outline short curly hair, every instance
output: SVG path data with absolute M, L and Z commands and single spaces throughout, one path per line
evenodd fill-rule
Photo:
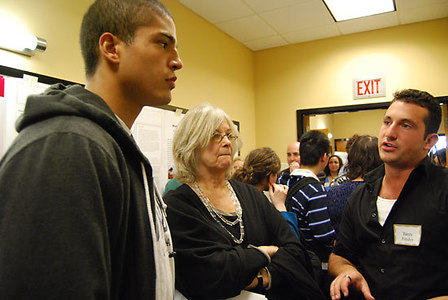
M 425 108 L 429 111 L 428 116 L 424 119 L 425 127 L 425 138 L 429 135 L 427 134 L 437 133 L 441 122 L 441 110 L 439 101 L 437 99 L 427 92 L 414 89 L 407 89 L 403 90 L 397 91 L 393 94 L 394 97 L 391 104 L 397 101 L 415 104 Z

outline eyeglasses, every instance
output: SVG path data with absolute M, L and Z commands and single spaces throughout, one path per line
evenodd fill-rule
M 220 143 L 224 138 L 225 136 L 231 142 L 235 141 L 237 138 L 238 137 L 232 134 L 233 133 L 222 134 L 218 133 L 214 133 L 211 137 L 211 140 L 217 143 Z

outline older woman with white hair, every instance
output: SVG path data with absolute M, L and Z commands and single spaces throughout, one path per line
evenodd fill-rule
M 269 299 L 324 299 L 314 278 L 312 268 L 306 252 L 281 215 L 260 191 L 250 185 L 232 180 L 228 180 L 233 157 L 241 144 L 239 134 L 230 117 L 221 109 L 205 103 L 190 110 L 180 122 L 174 136 L 173 147 L 174 158 L 178 172 L 177 179 L 184 184 L 164 197 L 168 206 L 167 213 L 174 244 L 176 269 L 176 287 L 187 299 L 224 299 L 239 295 L 243 289 L 263 294 Z

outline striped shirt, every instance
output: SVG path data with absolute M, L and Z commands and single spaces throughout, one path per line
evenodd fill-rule
M 332 250 L 333 243 L 335 232 L 329 217 L 327 205 L 327 192 L 322 184 L 316 181 L 305 186 L 292 196 L 292 210 L 297 216 L 299 231 L 303 240 L 319 257 L 322 261 L 328 261 L 328 257 Z M 287 185 L 291 189 L 294 184 L 306 176 L 302 175 L 295 175 L 281 174 L 278 180 L 279 183 Z

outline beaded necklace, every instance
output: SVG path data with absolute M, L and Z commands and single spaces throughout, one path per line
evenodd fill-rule
M 197 193 L 202 202 L 207 209 L 210 214 L 217 223 L 232 237 L 233 241 L 237 244 L 242 244 L 244 237 L 244 226 L 242 218 L 242 209 L 239 201 L 230 183 L 226 179 L 226 185 L 235 206 L 236 212 L 237 217 L 235 221 L 230 221 L 217 209 L 213 206 L 207 196 L 205 195 L 196 182 L 193 183 L 193 187 Z M 222 224 L 224 223 L 230 226 L 233 226 L 239 223 L 240 231 L 240 238 L 238 239 Z

